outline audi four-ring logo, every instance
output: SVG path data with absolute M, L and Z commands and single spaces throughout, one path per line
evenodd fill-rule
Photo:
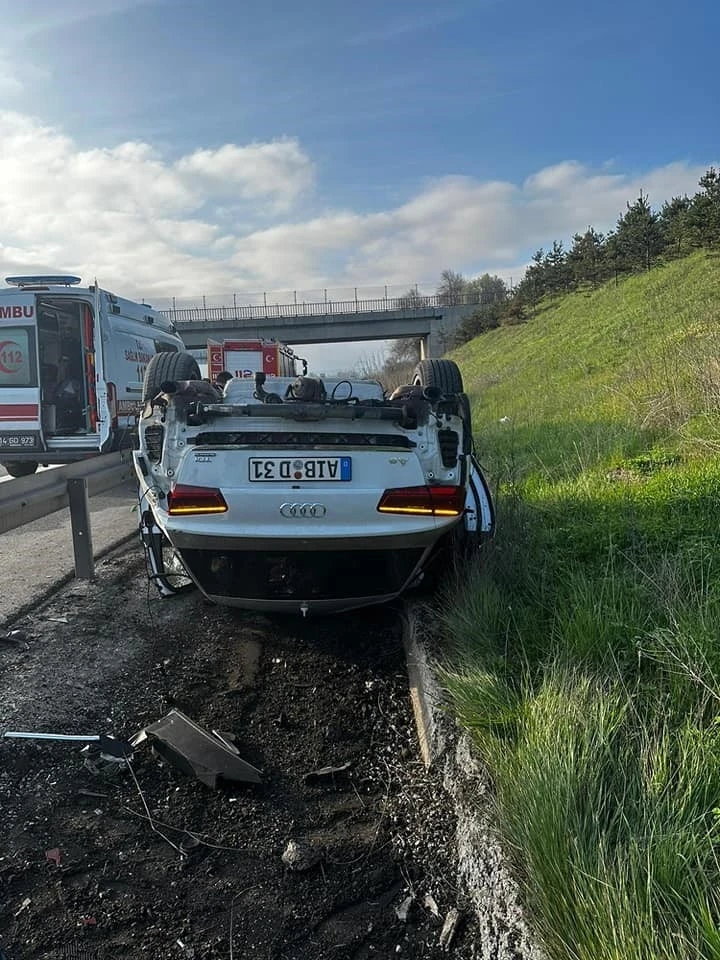
M 317 503 L 283 503 L 280 508 L 280 514 L 286 518 L 323 518 L 326 514 L 326 508 L 323 504 Z

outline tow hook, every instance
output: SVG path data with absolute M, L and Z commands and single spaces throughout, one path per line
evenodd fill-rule
M 303 602 L 300 607 L 300 611 L 304 619 L 307 615 L 309 610 L 309 606 L 307 602 Z

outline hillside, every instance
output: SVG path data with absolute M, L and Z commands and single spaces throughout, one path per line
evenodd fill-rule
M 498 524 L 495 541 L 469 576 L 458 581 L 438 617 L 447 644 L 443 681 L 454 710 L 469 732 L 489 772 L 494 790 L 495 821 L 524 888 L 527 907 L 551 960 L 720 960 L 720 639 L 720 361 L 720 259 L 701 253 L 621 282 L 545 303 L 527 323 L 486 333 L 455 352 L 472 403 L 476 446 L 497 490 Z
M 543 303 L 527 323 L 503 327 L 480 336 L 452 354 L 461 367 L 473 405 L 475 432 L 483 455 L 507 452 L 510 429 L 514 447 L 529 455 L 526 444 L 541 427 L 552 443 L 543 446 L 544 463 L 551 469 L 563 463 L 572 474 L 579 467 L 577 443 L 581 437 L 584 451 L 590 434 L 600 459 L 631 454 L 640 446 L 659 438 L 681 446 L 685 452 L 698 451 L 697 437 L 716 436 L 718 429 L 705 418 L 720 405 L 720 257 L 702 252 L 624 281 Z

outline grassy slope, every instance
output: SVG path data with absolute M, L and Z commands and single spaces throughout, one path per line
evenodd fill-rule
M 525 437 L 543 431 L 542 443 L 536 451 L 553 470 L 563 462 L 570 474 L 586 464 L 577 459 L 586 449 L 588 437 L 596 439 L 595 448 L 604 457 L 634 447 L 637 428 L 644 427 L 643 443 L 655 429 L 664 436 L 668 427 L 678 427 L 690 414 L 702 414 L 709 408 L 702 390 L 720 390 L 720 370 L 714 357 L 720 357 L 720 260 L 699 254 L 640 276 L 590 292 L 573 294 L 544 306 L 527 324 L 491 331 L 455 352 L 474 405 L 475 432 L 496 455 L 509 449 L 502 437 L 514 429 L 512 449 L 528 454 Z M 498 427 L 499 419 L 510 416 L 511 426 Z
M 720 473 L 716 455 L 720 442 L 716 411 L 720 402 L 720 260 L 702 253 L 624 282 L 547 304 L 526 324 L 485 334 L 456 352 L 471 400 L 479 452 L 499 490 L 499 525 L 495 547 L 484 569 L 459 591 L 443 620 L 453 653 L 446 680 L 457 710 L 485 756 L 497 787 L 498 823 L 525 879 L 528 902 L 551 957 L 596 960 L 720 957 L 720 871 L 716 857 L 720 795 L 720 727 L 716 721 L 720 697 Z

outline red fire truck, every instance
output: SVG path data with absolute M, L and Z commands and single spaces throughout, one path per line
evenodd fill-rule
M 257 372 L 263 372 L 269 377 L 294 377 L 298 374 L 297 363 L 303 364 L 303 374 L 307 372 L 307 361 L 295 355 L 291 348 L 272 339 L 231 339 L 222 341 L 207 340 L 208 376 L 213 383 L 222 371 L 228 371 L 234 378 L 253 378 Z

